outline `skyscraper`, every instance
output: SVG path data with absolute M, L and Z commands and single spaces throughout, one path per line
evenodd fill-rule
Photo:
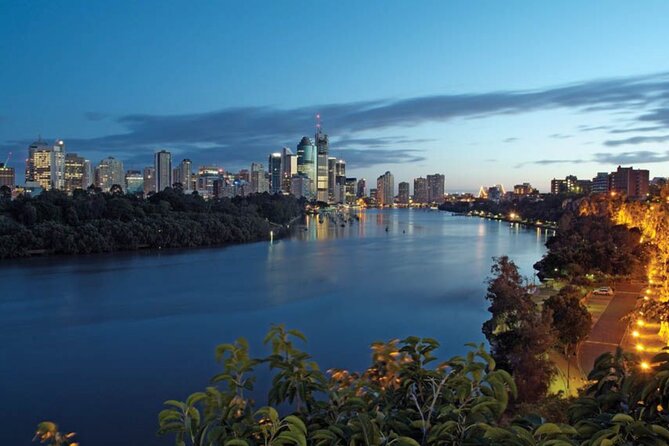
M 145 167 L 143 170 L 143 187 L 144 195 L 147 196 L 151 193 L 156 193 L 155 169 L 152 167 Z
M 377 182 L 377 205 L 382 207 L 385 206 L 392 206 L 394 201 L 394 178 L 392 174 L 388 171 L 382 175 L 378 177 Z
M 297 157 L 298 155 L 297 166 L 298 172 L 306 176 L 312 180 L 309 186 L 310 190 L 308 198 L 312 199 L 316 197 L 316 180 L 317 176 L 316 165 L 316 160 L 317 156 L 316 147 L 309 138 L 305 136 L 301 140 L 297 147 Z
M 280 193 L 282 188 L 282 168 L 281 164 L 282 158 L 282 154 L 277 152 L 270 154 L 268 161 L 269 181 L 269 189 L 271 194 Z
M 414 178 L 414 187 L 413 202 L 416 203 L 423 204 L 428 202 L 428 192 L 427 181 L 424 177 Z
M 398 186 L 398 203 L 402 204 L 407 205 L 409 204 L 410 190 L 410 186 L 408 182 L 400 182 Z
M 436 203 L 441 204 L 445 200 L 443 200 L 445 188 L 445 176 L 441 174 L 435 174 L 433 175 L 427 175 L 427 201 L 430 203 Z
M 41 136 L 38 140 L 29 145 L 28 152 L 28 157 L 26 160 L 25 178 L 25 182 L 30 182 L 37 181 L 35 175 L 35 151 L 48 151 L 49 147 L 47 143 L 41 140 Z
M 317 130 L 315 135 L 315 139 L 317 150 L 317 200 L 327 202 L 331 200 L 329 192 L 329 178 L 328 171 L 329 165 L 328 161 L 329 143 L 328 136 L 322 132 L 320 121 L 320 115 L 317 115 Z
M 40 141 L 34 143 L 29 146 L 29 158 L 26 164 L 26 182 L 30 181 L 34 181 L 38 183 L 42 189 L 46 190 L 55 189 L 64 189 L 65 185 L 65 146 L 63 140 L 57 140 L 52 147 Z
M 113 185 L 117 185 L 124 189 L 125 189 L 125 172 L 122 162 L 112 157 L 107 158 L 102 160 L 97 167 L 95 172 L 96 180 L 96 186 L 104 192 L 108 192 Z
M 345 201 L 346 172 L 346 163 L 344 160 L 338 159 L 335 164 L 335 187 L 334 202 L 339 203 L 344 203 Z
M 176 169 L 174 169 L 175 174 L 173 174 L 172 180 L 174 184 L 179 183 L 182 187 L 183 192 L 189 192 L 194 190 L 194 179 L 192 169 L 192 163 L 190 159 L 183 159 Z
M 172 187 L 172 172 L 171 153 L 162 149 L 161 151 L 155 153 L 154 160 L 155 177 L 156 191 L 159 192 L 169 187 Z
M 350 204 L 354 204 L 356 200 L 356 194 L 357 178 L 346 178 L 345 189 L 345 203 Z
M 298 173 L 297 166 L 297 155 L 293 154 L 290 148 L 284 147 L 281 152 L 282 157 L 281 161 L 282 179 L 282 190 L 286 193 L 291 193 L 291 180 L 292 176 Z
M 82 186 L 83 189 L 86 189 L 94 185 L 95 181 L 94 169 L 92 164 L 90 160 L 84 159 L 83 167 Z
M 251 193 L 263 193 L 269 191 L 269 182 L 264 167 L 261 163 L 251 163 Z
M 356 197 L 359 198 L 363 198 L 365 197 L 366 187 L 366 179 L 363 178 L 357 181 L 357 188 Z
M 65 186 L 65 145 L 63 140 L 57 140 L 53 146 L 51 157 L 51 178 L 52 188 L 60 190 L 64 190 Z
M 328 157 L 328 195 L 330 203 L 335 201 L 336 174 L 336 167 L 337 159 L 334 157 Z
M 71 193 L 76 189 L 85 189 L 84 181 L 85 173 L 85 159 L 79 156 L 75 153 L 67 153 L 65 156 L 65 177 L 64 181 L 65 183 L 64 190 L 69 193 Z

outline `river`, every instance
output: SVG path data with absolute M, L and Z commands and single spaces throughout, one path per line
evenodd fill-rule
M 308 336 L 307 348 L 324 369 L 338 367 L 359 370 L 369 364 L 369 343 L 412 335 L 433 337 L 441 342 L 440 358 L 465 352 L 465 342 L 482 342 L 481 325 L 487 318 L 484 282 L 494 256 L 509 255 L 532 281 L 532 266 L 542 255 L 548 232 L 502 222 L 455 216 L 439 211 L 397 209 L 361 211 L 360 220 L 344 227 L 311 219 L 289 239 L 221 248 L 24 259 L 0 263 L 0 434 L 5 444 L 28 445 L 39 420 L 55 420 L 65 431 L 76 431 L 83 446 L 171 444 L 167 439 L 156 437 L 157 415 L 166 399 L 183 399 L 191 392 L 203 389 L 211 376 L 219 371 L 214 359 L 215 345 L 243 336 L 250 340 L 254 355 L 265 355 L 261 340 L 271 323 L 283 322 Z M 260 372 L 259 393 L 264 393 L 266 372 Z

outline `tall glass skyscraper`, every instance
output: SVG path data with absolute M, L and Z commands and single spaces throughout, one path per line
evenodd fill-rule
M 297 163 L 298 173 L 302 174 L 312 180 L 309 189 L 310 198 L 316 198 L 317 159 L 317 152 L 316 147 L 310 139 L 305 136 L 301 140 L 297 147 L 297 154 L 298 158 Z

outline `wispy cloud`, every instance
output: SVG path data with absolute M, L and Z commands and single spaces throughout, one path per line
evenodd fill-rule
M 664 135 L 660 136 L 636 136 L 624 139 L 616 140 L 608 140 L 604 142 L 605 145 L 612 147 L 624 145 L 635 145 L 649 143 L 659 143 L 669 141 L 669 135 Z
M 635 151 L 616 153 L 595 153 L 591 159 L 547 159 L 524 162 L 517 165 L 514 167 L 519 168 L 529 164 L 538 165 L 565 164 L 598 163 L 598 164 L 619 165 L 642 164 L 657 163 L 669 161 L 669 150 L 664 152 L 644 151 Z
M 108 119 L 124 128 L 124 132 L 92 138 L 66 138 L 69 148 L 102 157 L 112 153 L 131 162 L 142 163 L 150 162 L 153 151 L 164 147 L 200 160 L 213 160 L 240 165 L 265 158 L 269 152 L 284 146 L 294 147 L 304 133 L 313 133 L 315 113 L 319 112 L 324 118 L 325 128 L 333 135 L 346 135 L 332 140 L 332 150 L 341 150 L 341 156 L 348 157 L 352 166 L 370 166 L 378 163 L 423 161 L 426 155 L 420 151 L 430 140 L 408 138 L 401 129 L 436 122 L 447 122 L 455 119 L 487 117 L 561 108 L 578 111 L 603 110 L 636 114 L 631 120 L 653 126 L 669 126 L 669 72 L 651 75 L 591 81 L 537 90 L 502 91 L 472 94 L 433 95 L 402 99 L 385 99 L 335 104 L 325 104 L 287 109 L 266 106 L 248 107 L 231 107 L 211 112 L 176 115 L 131 114 L 114 118 L 102 112 L 86 112 L 86 118 L 92 120 Z M 607 141 L 608 146 L 642 143 L 639 135 L 627 139 Z M 396 137 L 369 137 L 387 129 L 395 129 Z M 651 137 L 655 142 L 666 141 L 666 137 Z M 580 131 L 590 131 L 604 127 L 586 127 Z M 570 162 L 558 160 L 543 160 L 547 163 Z M 567 135 L 554 134 L 559 139 Z

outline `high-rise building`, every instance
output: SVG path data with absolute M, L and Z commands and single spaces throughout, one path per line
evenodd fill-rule
M 297 157 L 298 155 L 297 165 L 298 173 L 305 175 L 312 180 L 310 187 L 311 187 L 310 194 L 308 198 L 312 199 L 316 197 L 316 184 L 317 172 L 316 167 L 317 156 L 316 147 L 309 138 L 305 136 L 301 140 L 297 147 Z
M 9 187 L 10 189 L 14 189 L 16 184 L 15 169 L 12 167 L 7 166 L 3 163 L 0 163 L 0 187 L 5 186 Z
M 282 154 L 277 152 L 270 154 L 268 161 L 269 183 L 269 190 L 271 194 L 280 193 L 282 188 L 282 168 L 281 164 L 282 158 Z
M 144 191 L 144 176 L 142 172 L 138 170 L 128 170 L 125 175 L 125 189 L 128 194 L 142 194 Z
M 440 204 L 444 202 L 445 182 L 445 176 L 442 174 L 436 174 L 432 175 L 427 175 L 427 201 L 430 203 L 436 203 Z
M 35 151 L 47 151 L 50 149 L 49 145 L 40 138 L 38 140 L 29 145 L 28 152 L 28 157 L 26 160 L 25 178 L 25 182 L 33 182 L 37 181 L 35 175 Z
M 39 141 L 32 144 L 29 148 L 29 159 L 26 165 L 26 182 L 33 181 L 38 183 L 41 188 L 45 190 L 56 189 L 64 189 L 65 185 L 65 146 L 63 140 L 57 140 L 53 146 L 49 146 Z
M 625 168 L 618 166 L 616 171 L 611 173 L 611 190 L 623 194 L 631 199 L 643 199 L 649 194 L 649 170 L 633 169 L 633 167 L 627 167 Z
M 336 157 L 328 157 L 328 194 L 330 203 L 335 201 L 336 174 L 336 167 L 337 161 Z
M 407 205 L 409 204 L 410 192 L 410 186 L 408 182 L 400 182 L 398 186 L 398 203 L 400 204 Z
M 377 182 L 377 205 L 382 207 L 385 206 L 392 206 L 394 202 L 394 177 L 388 170 L 386 173 L 378 177 Z
M 610 185 L 610 176 L 608 172 L 598 172 L 595 178 L 593 178 L 591 192 L 594 193 L 608 193 Z
M 86 160 L 75 153 L 67 153 L 65 156 L 65 185 L 64 190 L 69 193 L 71 193 L 76 189 L 84 189 L 87 187 L 84 183 L 85 174 Z
M 350 204 L 354 204 L 356 201 L 356 194 L 357 178 L 346 178 L 345 183 L 345 203 Z
M 297 155 L 293 154 L 290 148 L 284 147 L 281 152 L 282 157 L 281 161 L 282 179 L 282 190 L 286 193 L 291 193 L 291 180 L 292 176 L 298 173 L 297 166 Z
M 198 171 L 196 190 L 204 197 L 215 197 L 214 183 L 218 180 L 224 180 L 225 176 L 225 169 L 215 166 L 201 166 Z M 224 183 L 219 183 L 220 192 L 222 192 L 222 187 Z
M 107 158 L 102 160 L 96 168 L 95 174 L 96 180 L 96 187 L 100 188 L 104 192 L 108 192 L 112 186 L 117 185 L 124 189 L 125 183 L 125 171 L 122 162 L 112 157 Z
M 335 175 L 334 202 L 337 203 L 345 203 L 346 172 L 346 161 L 339 159 L 335 163 Z
M 156 191 L 159 192 L 169 187 L 172 187 L 173 182 L 172 179 L 172 170 L 171 153 L 162 149 L 161 151 L 155 153 L 154 160 Z
M 358 180 L 357 186 L 356 197 L 359 198 L 363 198 L 365 197 L 366 187 L 366 179 L 362 178 L 363 179 Z
M 143 170 L 143 191 L 145 196 L 147 196 L 151 193 L 156 193 L 155 169 L 152 167 L 145 167 Z
M 93 165 L 90 160 L 84 159 L 83 165 L 82 188 L 87 189 L 95 184 L 95 177 Z
M 264 193 L 269 191 L 269 180 L 267 174 L 264 169 L 264 166 L 260 163 L 252 163 L 251 168 L 251 193 Z
M 53 146 L 51 160 L 51 180 L 53 189 L 64 190 L 65 186 L 65 145 L 63 140 L 57 140 Z
M 313 198 L 313 180 L 306 175 L 302 173 L 298 173 L 291 178 L 291 194 L 298 198 L 298 199 L 303 197 L 309 199 Z
M 329 177 L 328 172 L 329 162 L 328 164 L 329 141 L 328 136 L 322 132 L 320 121 L 320 115 L 317 115 L 318 122 L 315 136 L 315 140 L 317 151 L 317 200 L 327 202 L 331 200 L 329 192 Z
M 420 177 L 414 179 L 414 189 L 413 202 L 416 203 L 423 204 L 428 202 L 428 189 L 427 182 L 426 178 Z
M 173 184 L 181 184 L 182 190 L 187 193 L 194 190 L 194 178 L 192 170 L 192 163 L 190 159 L 183 159 L 176 169 L 173 170 L 173 179 L 172 177 Z

